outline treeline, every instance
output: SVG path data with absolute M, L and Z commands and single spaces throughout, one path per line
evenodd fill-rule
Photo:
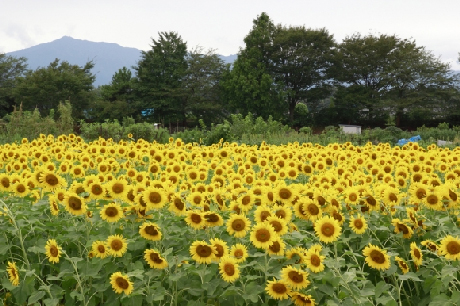
M 209 126 L 213 123 L 219 123 L 232 114 L 252 115 L 266 119 L 271 118 L 292 127 L 337 125 L 338 123 L 371 126 L 394 125 L 404 127 L 429 126 L 444 122 L 460 126 L 460 77 L 430 52 L 411 39 L 402 39 L 394 35 L 370 35 L 353 34 L 338 44 L 326 29 L 313 29 L 302 26 L 275 25 L 264 12 L 253 21 L 253 27 L 244 39 L 245 46 L 238 52 L 238 57 L 232 65 L 226 65 L 213 50 L 191 49 L 177 32 L 160 32 L 157 39 L 152 39 L 151 50 L 143 51 L 133 73 L 125 66 L 113 75 L 111 84 L 93 88 L 94 76 L 90 71 L 95 65 L 90 61 L 83 68 L 57 59 L 47 67 L 27 71 L 27 59 L 0 55 L 0 116 L 7 121 L 15 105 L 22 104 L 22 109 L 32 111 L 36 109 L 45 116 L 62 101 L 70 101 L 75 122 L 81 119 L 96 122 L 132 117 L 138 122 L 159 122 L 166 126 L 170 125 L 188 127 L 198 126 L 200 121 Z

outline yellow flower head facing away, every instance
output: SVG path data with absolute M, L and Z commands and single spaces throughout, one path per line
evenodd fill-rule
M 7 271 L 9 278 L 10 281 L 13 286 L 18 286 L 20 282 L 19 273 L 15 262 L 8 262 L 7 269 Z

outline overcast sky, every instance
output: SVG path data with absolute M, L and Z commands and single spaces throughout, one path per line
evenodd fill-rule
M 339 43 L 347 36 L 357 32 L 364 34 L 395 34 L 402 38 L 414 38 L 419 46 L 424 46 L 444 61 L 451 63 L 453 69 L 460 70 L 460 65 L 457 60 L 460 49 L 460 0 L 333 0 L 285 0 L 281 1 L 261 0 L 234 0 L 230 1 L 212 0 L 164 0 L 160 1 L 152 0 L 81 0 L 77 1 L 63 0 L 0 0 L 0 53 L 4 53 L 24 49 L 34 45 L 52 41 L 66 35 L 74 38 L 100 42 L 109 42 L 145 50 L 150 48 L 151 38 L 157 38 L 160 31 L 177 31 L 188 44 L 189 48 L 199 45 L 207 49 L 212 48 L 222 55 L 236 54 L 243 45 L 243 39 L 252 27 L 252 20 L 265 11 L 276 24 L 291 25 L 304 25 L 308 28 L 317 28 L 326 27 Z

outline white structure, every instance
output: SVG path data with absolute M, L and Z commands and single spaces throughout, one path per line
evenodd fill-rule
M 342 129 L 343 133 L 348 134 L 361 134 L 361 126 L 353 125 L 349 125 L 339 124 L 339 127 Z

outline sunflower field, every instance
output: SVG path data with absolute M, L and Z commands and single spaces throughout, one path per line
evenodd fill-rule
M 0 301 L 5 305 L 364 305 L 460 305 L 459 261 L 460 257 L 459 203 L 460 177 L 460 149 L 445 149 L 431 145 L 424 148 L 413 142 L 396 148 L 387 144 L 355 146 L 350 143 L 332 143 L 326 146 L 296 142 L 280 146 L 263 143 L 259 146 L 222 142 L 206 146 L 171 138 L 166 145 L 131 137 L 117 142 L 107 138 L 86 143 L 81 137 L 71 134 L 56 137 L 43 135 L 34 140 L 0 146 Z

